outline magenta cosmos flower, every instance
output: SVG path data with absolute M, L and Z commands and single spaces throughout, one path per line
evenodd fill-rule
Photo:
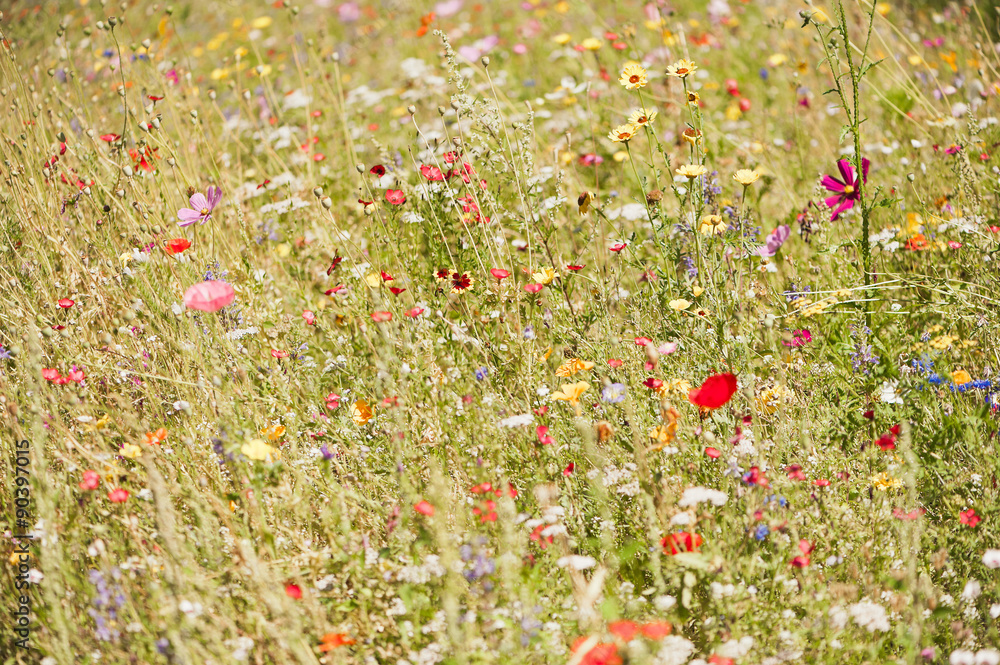
M 181 227 L 186 227 L 191 225 L 196 222 L 203 224 L 211 218 L 211 214 L 214 209 L 221 199 L 222 195 L 221 189 L 210 185 L 207 190 L 206 194 L 196 193 L 190 197 L 189 202 L 192 208 L 181 208 L 178 212 L 178 217 L 181 221 L 177 224 Z
M 842 180 L 829 175 L 823 176 L 822 185 L 835 194 L 825 199 L 825 204 L 833 210 L 831 221 L 836 220 L 841 213 L 852 208 L 860 196 L 860 183 L 856 175 L 855 169 L 847 159 L 838 160 L 838 167 Z M 866 157 L 862 159 L 862 182 L 866 183 L 869 166 L 869 161 Z

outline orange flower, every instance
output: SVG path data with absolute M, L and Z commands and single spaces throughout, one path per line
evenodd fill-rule
M 338 647 L 346 645 L 351 645 L 355 644 L 355 640 L 342 633 L 326 633 L 321 639 L 321 643 L 318 648 L 322 652 L 326 652 Z
M 147 445 L 159 445 L 167 438 L 168 434 L 167 430 L 161 427 L 154 432 L 147 432 L 143 438 L 143 443 Z

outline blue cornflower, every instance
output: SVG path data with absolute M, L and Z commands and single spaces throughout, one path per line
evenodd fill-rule
M 759 541 L 764 541 L 770 532 L 768 526 L 763 524 L 757 526 L 754 534 L 754 538 Z
M 489 374 L 489 369 L 484 366 L 476 369 L 475 374 L 477 380 L 482 381 L 486 379 Z

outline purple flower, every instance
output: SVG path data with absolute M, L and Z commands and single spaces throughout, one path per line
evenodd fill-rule
M 842 180 L 829 175 L 824 176 L 821 182 L 823 186 L 836 195 L 825 198 L 826 205 L 833 210 L 831 221 L 836 220 L 841 212 L 851 209 L 860 197 L 860 182 L 856 175 L 855 169 L 847 159 L 838 160 L 838 168 L 842 177 Z M 862 161 L 862 174 L 863 182 L 867 183 L 867 175 L 869 168 L 869 160 L 865 158 Z
M 191 225 L 196 222 L 203 224 L 211 218 L 211 214 L 214 209 L 221 199 L 222 195 L 221 189 L 213 186 L 209 186 L 205 195 L 196 192 L 189 200 L 191 208 L 181 208 L 178 212 L 178 217 L 181 221 L 177 224 L 181 227 L 186 227 Z
M 606 386 L 602 389 L 602 398 L 605 402 L 612 403 L 620 403 L 625 399 L 627 390 L 626 386 L 621 383 L 613 383 Z

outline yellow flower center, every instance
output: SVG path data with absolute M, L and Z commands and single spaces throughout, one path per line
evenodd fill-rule
M 854 192 L 854 188 L 850 185 L 846 185 L 844 188 L 844 193 L 846 194 L 850 194 Z
M 202 208 L 200 212 L 201 215 L 208 215 L 210 211 L 208 208 Z

